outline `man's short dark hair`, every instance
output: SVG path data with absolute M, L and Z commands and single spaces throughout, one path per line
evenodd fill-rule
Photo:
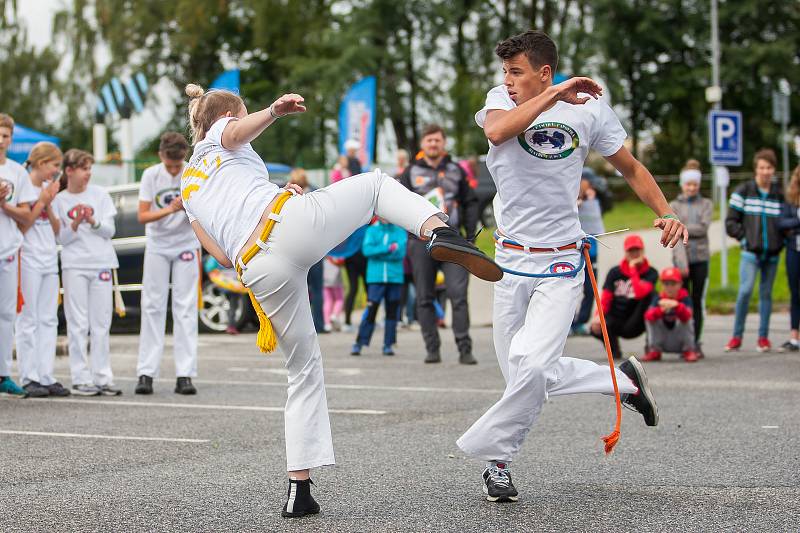
M 177 132 L 165 132 L 160 139 L 159 152 L 161 152 L 166 159 L 173 160 L 184 160 L 189 150 L 189 146 L 188 142 L 184 136 Z
M 442 137 L 446 137 L 444 130 L 440 125 L 433 123 L 427 125 L 423 127 L 421 138 L 437 133 L 441 133 Z
M 762 160 L 774 167 L 777 168 L 777 158 L 774 150 L 767 148 L 761 148 L 755 155 L 753 161 L 754 167 L 756 166 L 759 160 Z
M 556 45 L 552 39 L 544 32 L 535 30 L 530 30 L 520 34 L 499 42 L 495 49 L 495 54 L 503 60 L 508 60 L 516 56 L 521 53 L 525 54 L 529 62 L 533 68 L 540 68 L 545 65 L 549 65 L 553 74 L 555 74 L 558 63 L 558 53 Z

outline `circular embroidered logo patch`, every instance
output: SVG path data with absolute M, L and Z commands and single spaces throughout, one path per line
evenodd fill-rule
M 574 271 L 576 267 L 570 263 L 564 262 L 559 262 L 551 265 L 549 269 L 551 273 L 557 274 L 560 273 L 570 272 Z
M 112 274 L 111 276 L 111 271 L 107 270 L 104 270 L 100 271 L 99 276 L 98 276 L 100 280 L 106 282 L 111 280 Z
M 0 180 L 0 186 L 4 185 L 8 188 L 8 192 L 5 198 L 5 202 L 10 202 L 14 196 L 14 192 L 15 188 L 13 183 L 9 181 L 1 179 Z
M 79 206 L 75 205 L 72 209 L 70 209 L 67 214 L 68 218 L 75 220 L 78 214 Z M 94 214 L 94 209 L 90 206 L 84 206 L 83 210 L 84 212 L 84 218 L 88 217 L 92 217 Z
M 185 262 L 192 261 L 195 257 L 195 255 L 193 251 L 183 251 L 179 256 L 180 260 L 185 261 Z
M 575 130 L 569 126 L 556 122 L 544 122 L 533 126 L 518 137 L 519 144 L 530 154 L 540 159 L 553 160 L 567 158 L 579 145 L 579 139 Z
M 180 196 L 180 188 L 167 188 L 169 189 L 164 189 L 158 192 L 155 197 L 155 203 L 158 208 L 162 208 L 167 206 L 176 198 Z

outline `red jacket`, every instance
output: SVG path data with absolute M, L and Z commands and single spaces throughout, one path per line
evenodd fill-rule
M 691 301 L 687 289 L 681 288 L 678 293 L 676 300 L 680 303 L 670 312 L 665 314 L 658 304 L 662 298 L 670 298 L 663 292 L 659 295 L 654 295 L 652 303 L 645 313 L 645 320 L 653 322 L 663 319 L 672 320 L 676 319 L 685 323 L 689 321 L 692 317 L 692 312 Z
M 605 314 L 609 314 L 612 309 L 612 304 L 615 298 L 622 300 L 641 300 L 651 294 L 658 275 L 655 269 L 651 268 L 646 258 L 636 269 L 631 268 L 624 258 L 618 266 L 612 268 L 606 277 L 601 296 L 601 304 Z M 621 302 L 620 309 L 626 306 Z M 624 311 L 619 312 L 624 315 Z

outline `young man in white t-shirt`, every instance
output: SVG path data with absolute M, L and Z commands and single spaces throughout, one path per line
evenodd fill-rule
M 197 290 L 199 279 L 199 243 L 184 211 L 180 190 L 181 178 L 189 148 L 187 140 L 178 132 L 168 132 L 161 136 L 159 152 L 161 163 L 147 168 L 142 176 L 139 198 L 138 221 L 146 226 L 147 243 L 144 258 L 140 343 L 137 369 L 138 383 L 135 389 L 135 394 L 153 394 L 153 377 L 158 376 L 164 345 L 167 299 L 172 281 L 172 307 L 176 382 L 175 393 L 189 395 L 197 392 L 191 380 L 197 373 L 197 339 L 198 335 Z
M 582 233 L 576 204 L 583 165 L 590 149 L 595 149 L 622 173 L 637 195 L 659 216 L 653 224 L 663 230 L 661 244 L 673 246 L 688 237 L 685 227 L 678 221 L 650 173 L 622 146 L 627 135 L 610 107 L 597 99 L 603 90 L 589 78 L 574 78 L 554 87 L 552 81 L 559 57 L 554 42 L 543 32 L 529 31 L 501 42 L 495 50 L 503 62 L 504 84 L 489 91 L 484 108 L 475 115 L 489 142 L 487 165 L 497 186 L 499 210 L 496 261 L 503 268 L 529 274 L 545 274 L 576 270 L 580 264 Z M 583 271 L 571 277 L 538 278 L 507 274 L 495 285 L 493 321 L 495 349 L 507 385 L 503 395 L 457 442 L 465 453 L 488 461 L 482 477 L 488 501 L 516 501 L 517 495 L 508 467 L 537 418 L 548 396 L 593 392 L 612 395 L 614 391 L 609 369 L 586 360 L 561 356 L 583 284 Z M 649 426 L 657 425 L 658 411 L 640 364 L 632 357 L 615 371 L 623 401 L 641 413 Z
M 32 186 L 27 173 L 21 165 L 7 158 L 7 152 L 12 140 L 14 121 L 8 114 L 0 114 L 0 395 L 7 395 L 15 397 L 27 397 L 26 392 L 11 379 L 13 339 L 13 328 L 16 316 L 18 293 L 19 263 L 19 249 L 24 237 L 18 225 L 27 223 L 30 212 L 30 203 L 35 202 L 38 196 Z

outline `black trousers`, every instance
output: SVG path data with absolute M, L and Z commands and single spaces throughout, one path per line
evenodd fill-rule
M 313 321 L 317 332 L 319 333 L 324 331 L 323 298 L 323 263 L 320 261 L 311 267 L 308 273 L 307 280 Z
M 631 313 L 624 315 L 606 314 L 605 318 L 608 331 L 612 354 L 615 359 L 620 359 L 622 355 L 619 343 L 619 338 L 631 339 L 642 335 L 645 331 L 645 327 L 644 314 L 648 307 L 651 300 L 650 295 L 637 302 Z M 593 336 L 603 342 L 602 332 L 597 333 L 592 332 Z
M 441 344 L 433 301 L 436 297 L 435 282 L 437 271 L 441 270 L 445 277 L 446 294 L 451 303 L 453 312 L 452 327 L 457 345 L 460 353 L 472 353 L 472 342 L 469 332 L 470 321 L 467 296 L 469 276 L 468 271 L 459 265 L 435 261 L 429 255 L 426 248 L 426 243 L 418 239 L 410 238 L 408 243 L 409 255 L 411 261 L 417 302 L 417 319 L 420 325 L 427 352 L 432 353 L 439 352 Z
M 359 251 L 345 260 L 345 266 L 349 284 L 348 292 L 345 298 L 345 304 L 344 308 L 345 316 L 345 323 L 351 326 L 351 316 L 355 302 L 355 298 L 357 294 L 359 285 L 358 281 L 361 279 L 366 287 L 366 275 L 367 261 L 365 256 Z
M 690 294 L 692 305 L 693 318 L 695 338 L 696 343 L 700 342 L 704 317 L 705 307 L 705 293 L 709 272 L 709 261 L 690 263 L 688 277 L 684 278 L 684 286 Z

